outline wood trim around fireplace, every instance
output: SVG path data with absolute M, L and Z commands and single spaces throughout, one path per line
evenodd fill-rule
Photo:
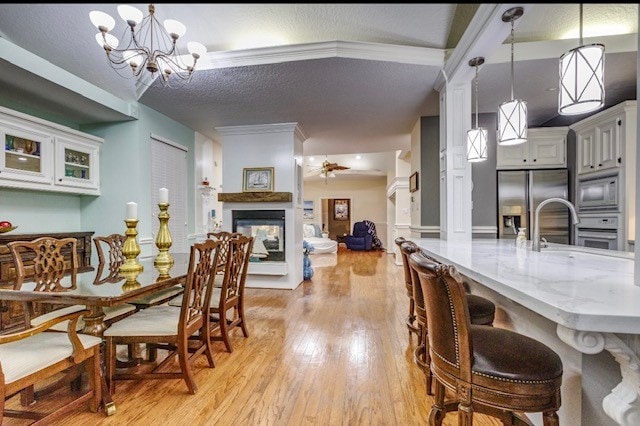
M 218 201 L 221 202 L 292 202 L 292 192 L 243 192 L 241 193 L 218 193 Z

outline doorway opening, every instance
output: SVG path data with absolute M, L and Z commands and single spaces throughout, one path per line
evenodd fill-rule
M 344 242 L 344 237 L 351 233 L 352 204 L 350 198 L 321 198 L 321 219 L 323 231 L 329 234 L 330 239 L 340 242 Z

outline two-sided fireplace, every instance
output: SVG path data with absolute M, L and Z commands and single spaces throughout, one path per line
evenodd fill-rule
M 232 210 L 232 228 L 233 232 L 238 232 L 244 235 L 254 237 L 254 243 L 250 261 L 254 262 L 275 261 L 285 261 L 285 210 Z

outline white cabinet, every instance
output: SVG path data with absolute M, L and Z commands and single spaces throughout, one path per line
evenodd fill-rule
M 528 129 L 528 141 L 522 144 L 507 146 L 502 146 L 498 145 L 496 164 L 497 169 L 509 169 L 564 168 L 567 166 L 566 159 L 566 138 L 569 127 L 550 127 L 548 128 L 534 128 Z
M 618 174 L 619 190 L 618 197 L 619 201 L 618 210 L 621 214 L 623 238 L 625 249 L 629 249 L 628 240 L 635 240 L 636 167 L 637 101 L 626 101 L 588 117 L 570 126 L 576 133 L 577 174 L 575 187 L 579 188 L 578 181 L 614 175 Z
M 99 150 L 102 139 L 69 128 L 8 109 L 0 107 L 0 137 L 3 143 L 0 159 L 0 187 L 6 187 L 63 192 L 92 195 L 99 195 Z
M 54 141 L 55 147 L 55 184 L 61 186 L 76 188 L 83 188 L 97 190 L 99 189 L 99 147 L 94 143 L 90 143 L 77 137 L 67 136 L 57 136 Z
M 47 134 L 22 126 L 18 123 L 2 120 L 0 124 L 0 136 L 4 142 L 4 148 L 0 157 L 0 179 L 16 182 L 24 182 L 50 184 L 53 171 L 51 162 L 46 160 L 52 156 L 52 138 Z
M 571 127 L 576 130 L 577 146 L 577 174 L 580 175 L 604 170 L 617 168 L 621 164 L 620 151 L 620 131 L 622 126 L 623 112 L 596 119 L 588 118 Z M 588 123 L 584 126 L 584 121 Z

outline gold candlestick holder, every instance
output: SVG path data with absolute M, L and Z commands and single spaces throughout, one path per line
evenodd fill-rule
M 172 245 L 172 241 L 168 225 L 169 217 L 168 211 L 169 203 L 159 203 L 158 206 L 160 210 L 158 217 L 160 225 L 156 240 L 156 245 L 158 248 L 159 252 L 154 261 L 154 266 L 162 268 L 163 267 L 170 267 L 174 264 L 174 260 L 169 253 L 169 249 Z
M 125 224 L 127 225 L 127 229 L 125 233 L 126 237 L 122 250 L 123 254 L 126 259 L 123 265 L 121 265 L 119 269 L 123 276 L 127 277 L 127 275 L 137 272 L 139 273 L 143 270 L 143 266 L 138 262 L 137 258 L 141 251 L 136 238 L 138 233 L 136 228 L 138 221 L 137 219 L 125 219 Z

